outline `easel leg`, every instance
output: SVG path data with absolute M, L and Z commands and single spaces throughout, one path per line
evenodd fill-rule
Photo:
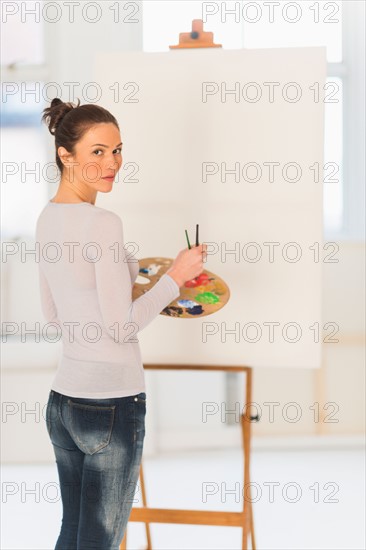
M 254 524 L 253 511 L 252 502 L 250 502 L 250 529 L 251 537 L 252 549 L 255 550 L 256 550 L 256 546 L 254 528 Z
M 145 486 L 143 468 L 142 461 L 140 467 L 140 472 L 141 490 L 143 506 L 146 507 L 147 505 L 147 501 L 146 497 Z M 150 529 L 150 525 L 149 523 L 145 523 L 146 536 L 147 540 L 147 549 L 145 550 L 152 550 L 152 546 Z
M 147 503 L 145 488 L 142 461 L 141 462 L 140 467 L 140 471 L 139 476 L 141 484 L 141 490 L 143 506 L 146 507 Z M 145 523 L 147 542 L 148 543 L 147 550 L 151 550 L 151 544 L 150 525 L 147 523 Z M 120 550 L 126 550 L 127 546 L 127 528 L 126 526 L 125 534 L 120 544 L 119 549 Z
M 246 373 L 246 382 L 245 397 L 244 401 L 245 405 L 245 413 L 241 415 L 241 419 L 244 454 L 244 479 L 243 496 L 244 500 L 243 515 L 243 526 L 242 549 L 247 550 L 248 548 L 248 536 L 250 533 L 251 537 L 252 549 L 255 550 L 256 546 L 255 545 L 254 526 L 250 482 L 250 448 L 251 426 L 251 422 L 250 407 L 252 391 L 252 371 L 249 367 Z
M 120 544 L 119 549 L 120 550 L 126 550 L 127 546 L 127 528 L 126 526 L 125 534 Z

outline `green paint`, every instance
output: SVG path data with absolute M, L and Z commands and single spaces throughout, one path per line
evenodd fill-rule
M 219 301 L 219 297 L 216 295 L 210 292 L 206 292 L 198 294 L 193 298 L 199 302 L 207 304 L 211 304 L 216 303 Z

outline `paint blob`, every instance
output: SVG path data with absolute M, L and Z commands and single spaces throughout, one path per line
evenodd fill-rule
M 199 286 L 200 285 L 205 285 L 209 283 L 210 279 L 209 280 L 207 273 L 203 273 L 193 279 L 186 281 L 184 285 L 187 288 L 194 288 Z
M 187 308 L 192 308 L 200 304 L 196 304 L 198 303 L 191 300 L 183 299 L 181 300 L 179 300 L 178 303 L 179 305 L 184 307 Z
M 156 275 L 161 267 L 163 266 L 156 264 L 150 264 L 148 267 L 142 268 L 139 269 L 139 272 L 148 274 L 149 276 Z
M 213 289 L 216 294 L 221 295 L 225 293 L 226 291 L 225 287 L 221 282 L 217 281 L 215 281 L 215 285 Z
M 178 317 L 183 313 L 183 309 L 180 307 L 170 306 L 169 308 L 168 306 L 163 309 L 163 311 L 169 316 L 174 317 Z
M 198 305 L 192 308 L 186 309 L 186 312 L 191 315 L 199 315 L 203 313 L 203 309 L 201 305 Z
M 213 304 L 218 302 L 219 301 L 219 297 L 216 295 L 210 292 L 204 292 L 200 294 L 198 294 L 194 297 L 197 301 L 202 303 L 209 304 Z

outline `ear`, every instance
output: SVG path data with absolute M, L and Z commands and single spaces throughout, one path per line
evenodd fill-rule
M 66 167 L 68 163 L 72 160 L 73 157 L 71 153 L 70 153 L 62 146 L 60 146 L 57 151 L 61 161 L 65 167 Z

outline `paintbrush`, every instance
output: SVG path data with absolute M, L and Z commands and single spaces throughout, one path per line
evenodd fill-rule
M 191 247 L 188 236 L 187 230 L 185 230 L 186 237 L 188 245 L 188 248 L 191 249 Z
M 199 246 L 199 226 L 200 225 L 196 224 L 196 241 L 195 246 Z M 191 249 L 190 241 L 189 240 L 187 230 L 185 230 L 186 237 L 188 245 L 188 248 Z

